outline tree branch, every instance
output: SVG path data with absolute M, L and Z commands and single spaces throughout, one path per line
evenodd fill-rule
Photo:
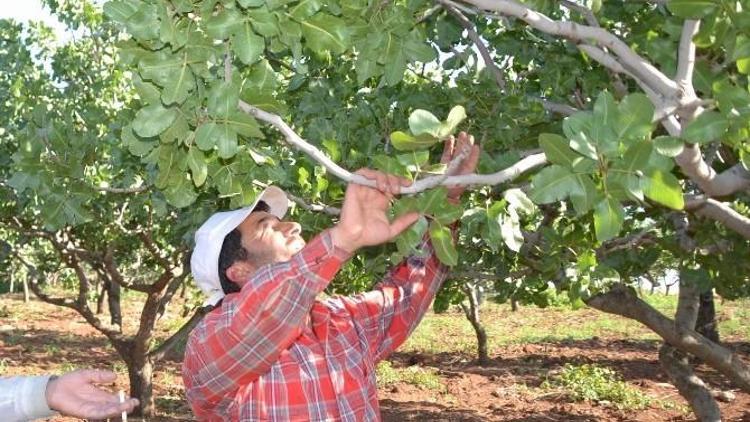
M 485 65 L 492 73 L 496 83 L 501 92 L 503 92 L 505 88 L 505 82 L 502 71 L 498 68 L 487 47 L 482 41 L 473 24 L 461 11 L 454 7 L 453 2 L 442 0 L 437 1 L 452 15 L 457 19 L 460 24 L 467 32 L 468 36 L 476 46 L 485 63 Z
M 310 211 L 317 212 L 321 212 L 332 216 L 336 216 L 340 215 L 341 211 L 340 209 L 335 207 L 322 204 L 309 204 L 303 199 L 287 192 L 286 194 L 288 198 L 304 209 Z
M 448 176 L 442 175 L 428 177 L 417 181 L 411 185 L 401 189 L 401 194 L 415 194 L 439 186 L 497 185 L 512 180 L 525 172 L 547 163 L 546 155 L 542 153 L 527 156 L 510 167 L 492 174 L 471 174 L 456 176 Z M 326 168 L 328 172 L 345 182 L 375 187 L 375 182 L 359 175 L 351 173 L 338 165 L 317 148 L 303 139 L 287 124 L 278 115 L 266 112 L 241 100 L 238 105 L 242 111 L 251 115 L 258 119 L 274 126 L 283 134 L 287 142 L 301 151 Z
M 684 22 L 678 52 L 678 64 L 675 79 L 678 85 L 688 96 L 693 97 L 695 96 L 692 80 L 695 61 L 696 46 L 693 40 L 694 36 L 698 33 L 700 26 L 700 21 L 696 20 L 687 20 Z
M 601 27 L 597 19 L 592 10 L 587 7 L 580 5 L 573 1 L 569 0 L 560 0 L 561 5 L 582 15 L 589 26 L 596 27 Z
M 700 148 L 697 144 L 686 144 L 681 153 L 675 157 L 675 161 L 686 175 L 697 184 L 700 189 L 707 195 L 711 197 L 722 196 L 727 196 L 750 188 L 750 173 L 740 163 L 727 170 L 719 174 L 704 160 Z
M 746 239 L 750 240 L 750 218 L 743 216 L 725 203 L 720 202 L 702 195 L 685 197 L 685 209 L 686 210 L 696 215 L 716 220 Z
M 96 187 L 92 187 L 94 190 L 107 193 L 126 194 L 141 193 L 146 191 L 151 187 L 146 185 L 142 185 L 140 186 L 132 187 L 128 188 L 124 188 L 102 187 L 104 186 Z
M 605 47 L 614 53 L 618 58 L 623 67 L 665 98 L 677 100 L 681 97 L 681 92 L 675 82 L 671 80 L 646 60 L 631 49 L 627 44 L 611 33 L 602 28 L 577 24 L 573 22 L 561 21 L 554 21 L 547 16 L 532 10 L 528 7 L 513 0 L 463 0 L 464 2 L 485 10 L 494 11 L 506 16 L 511 16 L 522 20 L 532 27 L 542 32 L 580 42 L 593 41 L 601 47 Z
M 154 362 L 158 362 L 175 346 L 185 339 L 196 325 L 201 321 L 204 316 L 214 308 L 209 306 L 210 307 L 199 307 L 189 320 L 176 332 L 155 349 L 148 353 L 150 359 Z
M 636 296 L 632 289 L 622 285 L 616 285 L 610 291 L 593 296 L 586 301 L 587 305 L 599 310 L 633 319 L 650 328 L 668 343 L 684 352 L 692 354 L 726 376 L 744 391 L 750 391 L 750 367 L 728 349 L 707 339 L 693 330 L 677 325 L 670 319 Z

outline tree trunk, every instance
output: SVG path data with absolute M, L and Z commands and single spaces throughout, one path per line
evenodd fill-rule
M 707 339 L 693 330 L 676 325 L 673 320 L 666 317 L 638 297 L 627 286 L 617 285 L 608 292 L 593 296 L 585 302 L 590 306 L 601 311 L 619 315 L 636 320 L 649 328 L 671 345 L 686 353 L 692 354 L 724 375 L 743 391 L 750 392 L 750 367 L 738 356 L 728 349 Z
M 118 283 L 107 280 L 108 294 L 108 304 L 110 315 L 111 320 L 111 324 L 119 326 L 122 332 L 122 328 L 121 301 L 121 288 Z
M 663 368 L 680 393 L 688 402 L 697 418 L 702 422 L 716 422 L 721 421 L 721 415 L 719 407 L 707 385 L 695 374 L 686 354 L 682 353 L 667 343 L 664 343 L 659 352 L 659 360 Z M 675 326 L 692 331 L 695 327 L 699 312 L 699 299 L 700 295 L 695 285 L 687 283 L 681 277 L 677 309 L 675 315 Z
M 518 306 L 518 301 L 513 297 L 511 297 L 510 300 L 511 304 L 511 308 L 512 312 L 514 312 L 518 311 L 519 307 Z
M 97 299 L 96 311 L 96 315 L 101 315 L 103 311 L 104 305 L 103 307 L 105 296 L 106 298 L 107 287 L 106 282 L 107 281 L 103 282 Z
M 139 407 L 132 413 L 137 416 L 150 417 L 154 415 L 153 380 L 153 363 L 146 357 L 140 359 L 134 359 L 126 360 L 128 367 L 130 386 L 130 396 L 138 399 L 140 403 Z
M 720 338 L 717 326 L 716 315 L 713 291 L 710 290 L 701 294 L 699 300 L 700 305 L 698 315 L 696 326 L 696 331 L 711 341 L 718 343 L 720 342 Z
M 461 306 L 467 318 L 471 324 L 475 332 L 477 339 L 477 352 L 478 362 L 480 366 L 484 366 L 488 365 L 490 361 L 488 353 L 488 340 L 485 328 L 481 325 L 479 310 L 479 304 L 477 298 L 476 286 L 468 286 L 464 288 L 469 304 L 468 306 L 462 302 Z
M 28 303 L 30 300 L 29 290 L 28 281 L 26 278 L 23 278 L 23 287 L 24 299 L 24 303 Z
M 721 417 L 720 410 L 716 401 L 711 394 L 707 387 L 700 378 L 695 375 L 687 360 L 686 356 L 666 343 L 664 343 L 659 350 L 659 360 L 662 367 L 669 376 L 672 382 L 677 388 L 679 392 L 689 403 L 699 421 L 704 422 L 721 422 Z

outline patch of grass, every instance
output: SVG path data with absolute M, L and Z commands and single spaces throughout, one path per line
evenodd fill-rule
M 566 364 L 560 373 L 545 381 L 542 386 L 549 389 L 562 388 L 573 401 L 589 401 L 601 404 L 614 406 L 618 409 L 631 410 L 641 410 L 650 406 L 652 399 L 647 395 L 623 381 L 619 375 L 611 369 L 595 365 L 584 364 L 579 366 Z
M 443 390 L 444 387 L 434 369 L 416 366 L 411 366 L 404 368 L 396 368 L 388 361 L 383 361 L 376 367 L 376 373 L 378 385 L 382 387 L 387 387 L 399 382 L 410 384 L 426 390 Z

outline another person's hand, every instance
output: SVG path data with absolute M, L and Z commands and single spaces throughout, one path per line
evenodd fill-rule
M 387 214 L 392 198 L 400 193 L 400 189 L 411 184 L 408 180 L 369 169 L 361 169 L 355 173 L 376 182 L 377 188 L 373 188 L 353 183 L 348 184 L 341 213 L 340 221 L 332 230 L 333 241 L 339 247 L 352 253 L 361 247 L 378 245 L 391 240 L 397 236 L 417 220 L 420 215 L 416 212 L 403 215 L 390 222 Z
M 116 380 L 116 374 L 110 371 L 92 370 L 76 370 L 53 379 L 47 384 L 46 395 L 47 402 L 50 409 L 57 411 L 65 415 L 81 418 L 94 419 L 103 419 L 120 416 L 122 412 L 131 412 L 139 404 L 137 399 L 129 398 L 120 404 L 118 396 L 96 386 L 96 384 L 111 383 Z
M 463 160 L 459 166 L 448 173 L 451 176 L 474 173 L 479 160 L 480 151 L 480 147 L 474 144 L 474 137 L 464 132 L 460 132 L 457 139 L 452 136 L 446 139 L 442 156 L 441 163 L 447 164 L 457 156 L 465 148 L 470 148 L 468 154 Z M 465 189 L 463 186 L 448 186 L 448 198 L 452 203 L 457 203 Z

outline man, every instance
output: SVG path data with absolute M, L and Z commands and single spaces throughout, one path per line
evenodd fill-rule
M 206 316 L 190 335 L 182 365 L 187 398 L 198 420 L 231 421 L 345 421 L 379 420 L 375 365 L 406 340 L 426 311 L 446 274 L 427 240 L 421 247 L 427 253 L 422 257 L 410 257 L 393 269 L 373 291 L 353 296 L 316 300 L 342 265 L 359 248 L 389 242 L 420 217 L 414 212 L 390 222 L 386 214 L 393 197 L 407 181 L 366 169 L 356 172 L 377 184 L 377 188 L 348 184 L 339 223 L 321 233 L 306 244 L 300 236 L 300 224 L 282 221 L 288 200 L 279 188 L 269 188 L 260 197 L 262 203 L 240 210 L 215 214 L 196 233 L 196 245 L 191 260 L 192 274 L 208 298 L 207 304 L 222 304 Z M 465 133 L 460 133 L 455 151 L 466 147 L 472 151 L 453 174 L 473 173 L 479 157 L 479 149 Z M 458 152 L 455 152 L 453 138 L 446 143 L 442 161 L 446 163 Z M 457 202 L 463 189 L 456 187 L 449 190 L 450 199 Z
M 54 416 L 59 412 L 65 415 L 81 418 L 100 419 L 120 416 L 122 412 L 131 412 L 138 404 L 138 400 L 129 398 L 121 402 L 118 396 L 99 388 L 95 384 L 111 383 L 116 380 L 116 374 L 110 371 L 92 370 L 76 370 L 60 376 L 25 376 L 0 378 L 0 414 L 4 421 L 19 422 Z

